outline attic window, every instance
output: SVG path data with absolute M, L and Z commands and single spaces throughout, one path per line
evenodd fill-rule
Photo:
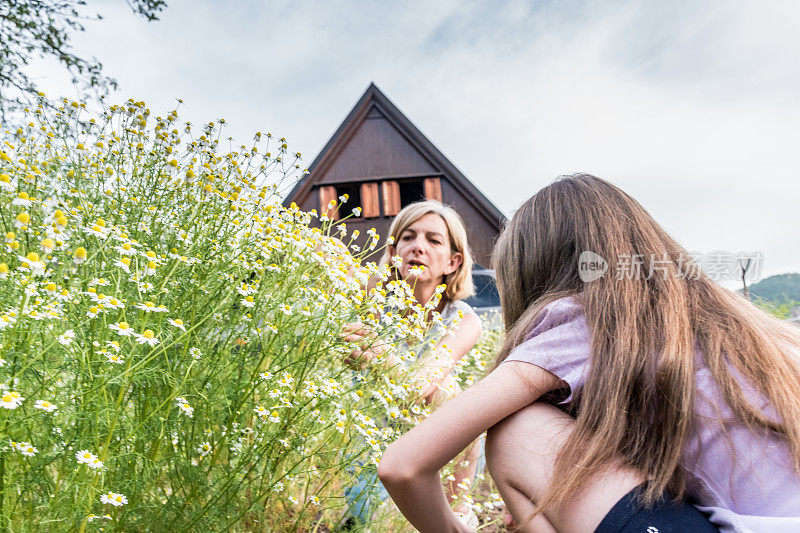
M 400 204 L 401 208 L 418 201 L 425 200 L 424 188 L 422 180 L 403 180 L 399 182 Z
M 349 215 L 353 208 L 362 206 L 361 189 L 359 184 L 344 184 L 340 185 L 336 185 L 337 202 L 340 202 L 339 197 L 348 194 L 348 201 L 340 207 L 340 216 L 343 217 Z

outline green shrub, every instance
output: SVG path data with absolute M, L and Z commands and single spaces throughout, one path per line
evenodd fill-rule
M 131 101 L 90 115 L 83 104 L 65 101 L 61 110 L 50 116 L 41 107 L 29 113 L 20 127 L 6 128 L 0 157 L 0 220 L 5 236 L 0 258 L 0 519 L 4 528 L 15 530 L 81 530 L 94 527 L 132 531 L 169 530 L 300 530 L 337 521 L 343 511 L 342 491 L 359 468 L 373 470 L 385 445 L 427 413 L 417 405 L 419 390 L 410 380 L 414 367 L 354 372 L 342 363 L 353 347 L 341 340 L 342 325 L 359 319 L 375 329 L 378 340 L 423 342 L 428 308 L 412 304 L 412 290 L 403 282 L 387 282 L 387 269 L 359 259 L 380 245 L 378 235 L 348 236 L 345 224 L 279 204 L 278 193 L 300 174 L 300 154 L 290 154 L 284 140 L 258 134 L 253 145 L 237 147 L 220 138 L 222 120 L 195 130 L 189 124 L 178 126 L 177 111 L 154 119 L 143 103 Z M 464 360 L 462 380 L 475 380 L 492 348 L 485 345 Z M 364 290 L 370 277 L 378 283 L 372 290 Z

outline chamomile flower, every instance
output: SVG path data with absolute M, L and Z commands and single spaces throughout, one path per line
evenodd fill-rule
M 44 263 L 40 261 L 39 255 L 35 252 L 31 252 L 24 256 L 17 256 L 21 263 L 20 269 L 24 271 L 30 271 L 35 276 L 39 276 L 43 275 L 45 271 L 45 267 Z
M 110 492 L 101 496 L 100 501 L 105 504 L 109 504 L 118 507 L 120 507 L 128 503 L 127 497 L 122 494 Z
M 147 329 L 141 334 L 133 334 L 136 340 L 140 344 L 146 344 L 150 346 L 155 346 L 160 342 L 151 329 Z
M 108 237 L 110 233 L 110 229 L 105 227 L 105 221 L 102 219 L 98 219 L 93 225 L 85 227 L 84 231 L 88 234 L 101 239 L 104 239 Z
M 417 276 L 421 275 L 424 271 L 426 266 L 422 265 L 414 265 L 409 271 L 408 275 L 411 276 Z
M 179 397 L 175 399 L 176 404 L 183 414 L 184 414 L 190 418 L 194 418 L 193 417 L 194 408 L 190 405 L 186 399 L 182 397 Z
M 128 257 L 123 257 L 114 262 L 114 266 L 116 266 L 120 268 L 127 273 L 130 273 L 130 269 L 131 259 Z
M 11 447 L 24 456 L 30 457 L 34 456 L 38 453 L 38 449 L 32 445 L 28 442 L 19 442 L 11 441 Z
M 180 319 L 167 319 L 168 324 L 169 324 L 185 332 L 186 328 L 184 322 Z
M 124 362 L 124 358 L 118 354 L 116 353 L 106 352 L 102 354 L 106 357 L 106 358 L 108 362 L 116 364 L 123 364 Z
M 17 391 L 8 391 L 3 393 L 0 397 L 0 407 L 11 410 L 15 409 L 21 405 L 25 398 L 20 395 Z
M 248 308 L 253 308 L 255 305 L 254 298 L 251 294 L 242 299 L 240 302 L 242 305 Z
M 114 297 L 109 297 L 103 302 L 104 306 L 115 309 L 121 309 L 125 307 L 125 304 L 120 300 Z
M 197 448 L 197 452 L 201 454 L 200 455 L 204 457 L 210 453 L 212 449 L 211 444 L 207 441 L 203 443 Z
M 278 412 L 273 410 L 270 414 L 268 418 L 269 422 L 274 423 L 279 423 L 280 421 L 280 416 Z
M 122 336 L 131 336 L 135 334 L 135 332 L 131 326 L 126 322 L 123 321 L 116 324 L 109 325 L 109 328 L 115 331 Z
M 269 414 L 269 410 L 260 405 L 253 409 L 253 410 L 257 415 L 263 419 L 268 417 L 270 413 Z
M 189 353 L 192 358 L 196 360 L 198 360 L 202 357 L 202 353 L 200 349 L 196 347 L 193 347 L 189 349 Z
M 73 253 L 73 261 L 77 264 L 81 264 L 87 260 L 87 250 L 83 247 L 77 247 Z
M 46 400 L 39 400 L 35 403 L 34 408 L 43 410 L 50 413 L 58 409 L 58 406 Z
M 79 464 L 87 464 L 91 462 L 98 457 L 92 453 L 87 450 L 81 450 L 75 453 L 75 457 Z
M 98 457 L 91 453 L 86 450 L 84 450 L 75 455 L 79 463 L 85 464 L 90 468 L 94 470 L 103 470 L 105 465 Z M 83 454 L 79 457 L 78 454 Z
M 0 173 L 0 188 L 4 189 L 7 191 L 11 191 L 15 188 L 12 184 L 9 174 L 4 173 Z
M 128 242 L 123 242 L 120 246 L 115 247 L 116 251 L 122 255 L 131 256 L 137 253 L 136 249 Z
M 58 340 L 59 344 L 66 346 L 72 343 L 72 341 L 77 337 L 74 331 L 70 329 L 66 331 L 62 334 L 58 336 L 57 340 Z
M 51 253 L 54 249 L 56 245 L 55 241 L 49 237 L 42 240 L 40 244 L 41 248 L 45 254 Z
M 157 305 L 151 301 L 147 301 L 136 305 L 136 307 L 146 312 L 166 312 L 169 310 L 165 306 L 161 305 Z
M 11 203 L 13 205 L 25 207 L 29 207 L 33 204 L 29 196 L 26 192 L 22 191 L 18 195 Z
M 284 304 L 278 307 L 280 308 L 280 309 L 283 314 L 287 316 L 292 316 L 293 312 L 293 307 L 289 304 Z
M 257 289 L 255 285 L 250 285 L 246 283 L 242 283 L 239 288 L 236 289 L 238 293 L 243 296 L 247 296 L 256 293 Z
M 23 229 L 27 227 L 31 220 L 30 215 L 26 212 L 22 212 L 16 216 L 14 224 L 18 229 Z

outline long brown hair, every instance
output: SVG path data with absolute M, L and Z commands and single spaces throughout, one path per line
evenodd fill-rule
M 561 177 L 528 200 L 515 214 L 500 237 L 493 256 L 506 330 L 506 340 L 495 362 L 495 367 L 523 340 L 543 307 L 564 296 L 575 296 L 582 302 L 591 334 L 591 364 L 582 391 L 578 391 L 575 428 L 557 457 L 551 492 L 538 503 L 538 513 L 547 506 L 561 502 L 600 469 L 617 459 L 649 480 L 642 500 L 649 504 L 666 489 L 677 499 L 684 495 L 686 478 L 680 462 L 694 423 L 696 351 L 698 347 L 720 391 L 736 417 L 752 430 L 765 430 L 783 436 L 788 443 L 796 471 L 800 472 L 800 362 L 792 350 L 800 350 L 800 329 L 762 311 L 745 298 L 719 285 L 697 269 L 687 252 L 634 199 L 612 184 L 591 175 L 581 174 Z M 608 261 L 608 271 L 597 280 L 583 282 L 579 273 L 579 257 L 584 250 L 593 252 Z M 778 418 L 771 418 L 746 398 L 734 370 L 772 402 Z M 641 275 L 616 275 L 641 258 Z

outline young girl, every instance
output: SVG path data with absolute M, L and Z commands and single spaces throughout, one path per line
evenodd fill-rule
M 400 211 L 393 221 L 389 231 L 391 242 L 380 262 L 391 265 L 397 256 L 402 261 L 394 269 L 393 278 L 406 280 L 413 288 L 415 300 L 423 305 L 432 299 L 440 285 L 446 285 L 437 309 L 444 325 L 452 333 L 446 337 L 444 329 L 432 327 L 428 337 L 439 341 L 431 356 L 425 359 L 415 377 L 429 385 L 422 397 L 426 403 L 441 401 L 458 391 L 458 386 L 452 375 L 452 369 L 464 355 L 472 349 L 481 334 L 481 320 L 462 299 L 472 295 L 472 260 L 465 229 L 460 217 L 453 209 L 435 201 L 425 201 L 411 204 Z M 351 364 L 357 368 L 365 365 L 386 349 L 385 345 L 378 345 L 371 340 L 371 332 L 362 324 L 352 324 L 347 327 L 345 340 L 366 345 L 368 349 L 355 351 L 349 358 Z M 362 521 L 367 521 L 373 504 L 378 503 L 381 497 L 371 492 L 369 480 L 362 480 L 347 491 L 351 513 Z M 457 485 L 473 477 L 477 462 L 478 449 L 473 446 L 466 455 L 467 466 L 456 470 L 448 488 L 450 499 L 456 501 L 464 490 Z M 473 520 L 477 525 L 477 517 L 463 500 L 455 507 L 466 521 Z M 387 352 L 383 363 L 390 366 L 405 364 L 395 354 Z
M 378 474 L 403 514 L 422 532 L 468 531 L 447 507 L 437 471 L 478 435 L 487 430 L 487 465 L 513 518 L 522 531 L 634 531 L 656 533 L 672 531 L 800 532 L 800 329 L 763 312 L 746 299 L 714 283 L 691 262 L 688 254 L 636 201 L 616 187 L 594 176 L 578 175 L 561 178 L 529 199 L 513 217 L 496 246 L 494 257 L 507 335 L 493 371 L 476 385 L 454 398 L 388 448 L 380 463 Z M 593 251 L 597 275 L 581 279 L 581 253 Z

